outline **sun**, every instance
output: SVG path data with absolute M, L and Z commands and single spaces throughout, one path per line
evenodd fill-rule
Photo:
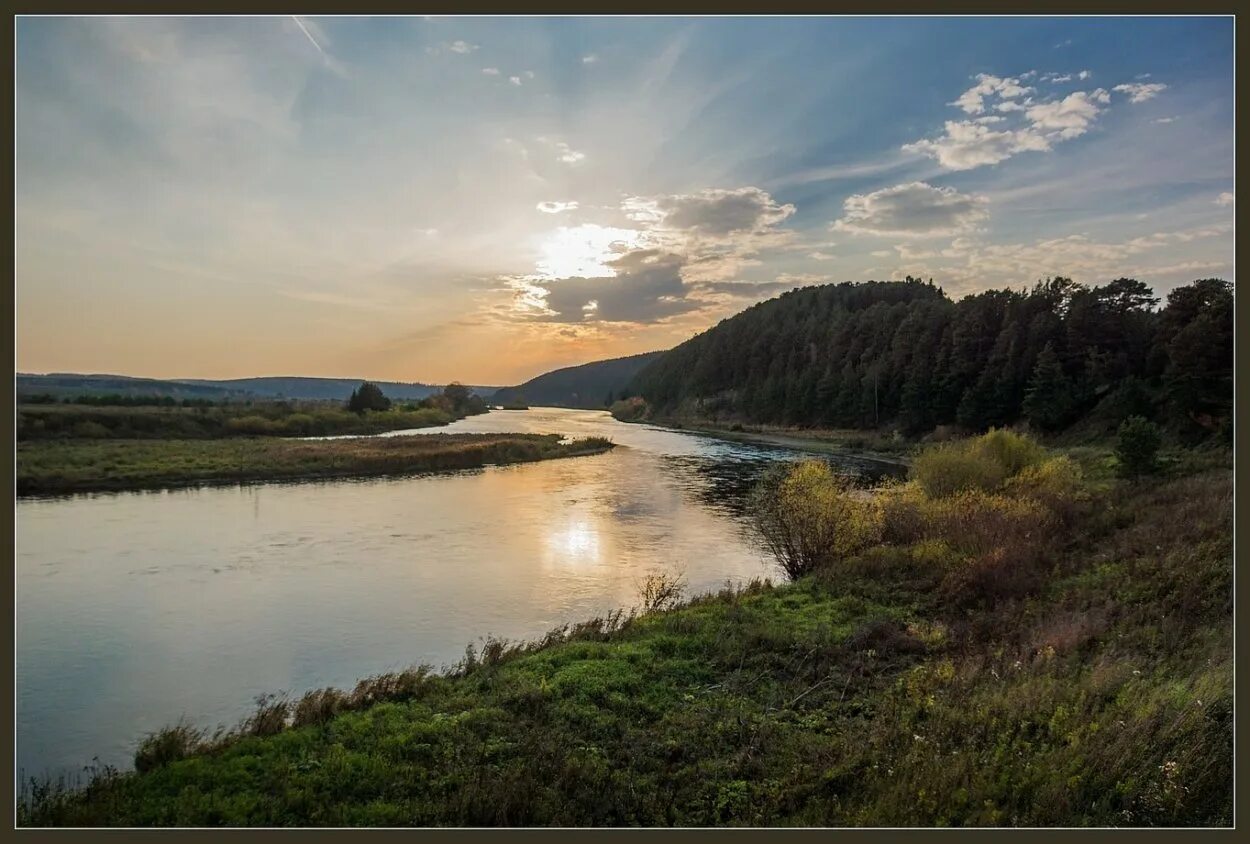
M 549 279 L 573 277 L 610 277 L 616 275 L 608 263 L 623 253 L 639 247 L 646 234 L 637 230 L 589 224 L 583 224 L 574 227 L 562 226 L 544 237 L 539 247 L 541 255 L 536 268 L 538 276 Z

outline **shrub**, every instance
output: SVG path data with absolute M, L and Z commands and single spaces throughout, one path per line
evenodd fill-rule
M 1083 474 L 1079 465 L 1069 457 L 1065 455 L 1052 458 L 1036 465 L 1026 467 L 1006 483 L 1004 491 L 1013 496 L 1030 498 L 1040 503 L 1066 523 L 1071 521 L 1078 511 L 1079 505 L 1089 500 L 1089 496 L 1084 486 Z
M 668 610 L 674 608 L 679 604 L 686 585 L 684 579 L 678 574 L 669 573 L 659 570 L 653 570 L 643 577 L 638 586 L 638 592 L 641 603 L 641 610 L 643 614 Z
M 882 533 L 882 517 L 880 509 L 872 498 L 854 494 L 846 478 L 833 473 L 827 464 L 818 460 L 807 460 L 788 466 L 777 467 L 769 472 L 753 492 L 750 508 L 753 521 L 764 546 L 775 556 L 788 577 L 795 579 L 880 540 Z
M 1131 416 L 1119 426 L 1116 450 L 1120 474 L 1130 478 L 1153 473 L 1158 469 L 1157 456 L 1161 443 L 1159 428 L 1153 423 L 1140 416 Z
M 180 722 L 174 726 L 165 728 L 149 735 L 141 741 L 134 757 L 135 770 L 141 773 L 155 769 L 187 757 L 193 754 L 201 747 L 204 737 L 201 731 L 183 722 Z
M 1045 450 L 1035 441 L 1027 436 L 1006 429 L 993 429 L 974 440 L 974 451 L 992 461 L 1001 467 L 1006 477 L 1012 477 L 1027 467 L 1038 464 L 1045 459 Z
M 925 450 L 914 460 L 911 476 L 919 483 L 925 494 L 932 498 L 947 497 L 966 490 L 992 490 L 998 488 L 1004 480 L 1004 473 L 1001 466 L 984 458 L 970 449 L 966 441 L 939 445 Z
M 936 445 L 925 449 L 913 462 L 912 475 L 928 496 L 935 498 L 950 496 L 966 490 L 994 491 L 1000 488 L 1004 482 L 1027 467 L 1040 463 L 1045 457 L 1044 449 L 1027 436 L 1003 429 L 992 429 L 987 433 L 974 439 Z

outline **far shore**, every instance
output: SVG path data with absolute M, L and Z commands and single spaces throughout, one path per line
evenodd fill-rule
M 17 448 L 16 493 L 23 497 L 134 490 L 148 490 L 273 481 L 291 482 L 316 480 L 394 476 L 443 472 L 602 453 L 615 446 L 604 438 L 588 438 L 561 444 L 559 434 L 431 434 L 417 437 L 366 437 L 330 440 L 297 440 L 275 437 L 261 437 L 199 440 L 97 440 L 20 442 Z

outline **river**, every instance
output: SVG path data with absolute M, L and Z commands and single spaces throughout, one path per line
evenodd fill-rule
M 18 500 L 16 507 L 16 602 L 17 764 L 20 777 L 79 774 L 93 760 L 127 769 L 139 737 L 182 718 L 200 726 L 230 725 L 251 712 L 256 695 L 284 691 L 297 695 L 321 686 L 350 687 L 360 677 L 417 664 L 451 665 L 480 637 L 534 638 L 557 626 L 635 604 L 639 578 L 655 568 L 682 574 L 694 593 L 761 576 L 777 577 L 771 562 L 755 547 L 741 517 L 742 495 L 767 464 L 803 453 L 617 422 L 604 412 L 538 408 L 527 411 L 496 411 L 439 428 L 386 434 L 390 436 L 449 432 L 531 432 L 610 437 L 619 447 L 605 454 L 433 476 L 238 486 Z M 868 458 L 823 455 L 844 471 L 872 478 L 898 469 Z

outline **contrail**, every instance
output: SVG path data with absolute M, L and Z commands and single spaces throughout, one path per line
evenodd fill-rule
M 315 48 L 323 55 L 325 55 L 324 51 L 309 31 L 302 22 L 298 16 L 292 15 L 292 18 Z

